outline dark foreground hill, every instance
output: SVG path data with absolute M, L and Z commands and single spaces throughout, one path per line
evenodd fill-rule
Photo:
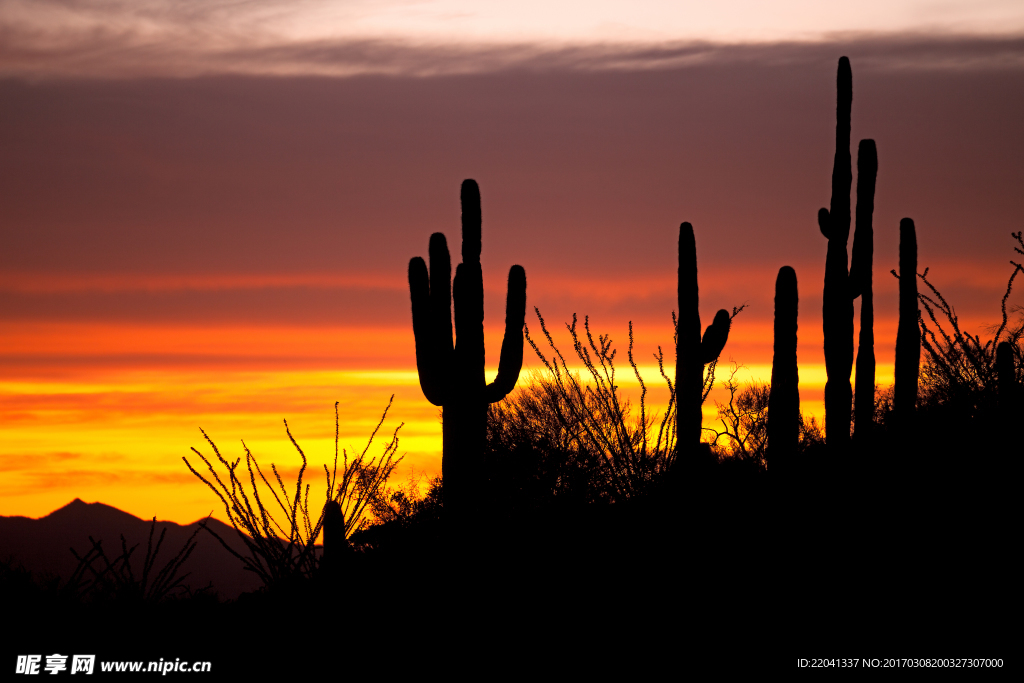
M 80 564 L 72 553 L 72 547 L 81 557 L 93 547 L 89 537 L 101 542 L 106 555 L 112 560 L 122 553 L 121 538 L 123 534 L 128 548 L 139 545 L 132 557 L 134 571 L 140 575 L 152 523 L 102 503 L 86 503 L 77 498 L 71 503 L 39 519 L 18 516 L 0 517 L 0 559 L 23 567 L 39 577 L 56 576 L 66 581 Z M 222 599 L 236 599 L 241 593 L 255 590 L 260 584 L 258 578 L 242 569 L 241 562 L 224 549 L 209 533 L 201 531 L 195 538 L 197 546 L 180 570 L 179 575 L 189 574 L 184 583 L 193 590 L 198 590 L 210 584 Z M 188 525 L 180 525 L 173 522 L 157 521 L 154 533 L 154 546 L 164 528 L 166 534 L 154 567 L 158 570 L 174 557 L 201 524 L 201 520 Z M 238 552 L 243 553 L 244 547 L 231 527 L 211 518 L 206 524 Z
M 576 673 L 625 669 L 634 677 L 670 665 L 684 672 L 698 667 L 794 671 L 798 657 L 1006 657 L 1014 631 L 1002 625 L 1012 611 L 1009 531 L 1019 525 L 1002 511 L 986 510 L 987 534 L 977 513 L 952 526 L 949 514 L 933 520 L 941 492 L 923 495 L 905 487 L 843 485 L 841 477 L 822 477 L 801 487 L 775 485 L 722 472 L 698 485 L 676 485 L 633 503 L 532 514 L 528 511 L 476 523 L 455 536 L 437 525 L 413 524 L 376 536 L 366 550 L 350 553 L 336 571 L 243 594 L 232 602 L 191 599 L 157 603 L 62 601 L 51 593 L 11 584 L 2 604 L 16 630 L 3 646 L 10 654 L 97 653 L 102 660 L 199 660 L 213 662 L 217 674 L 281 672 L 291 677 L 399 669 L 494 672 L 518 668 Z M 48 525 L 85 538 L 132 533 L 144 548 L 150 525 L 108 506 L 77 502 L 41 520 L 2 519 L 0 538 L 6 551 L 17 532 L 23 538 Z M 236 559 L 200 534 L 200 547 L 223 553 L 227 567 L 240 574 Z M 68 547 L 39 533 L 35 547 Z M 174 553 L 186 537 L 165 540 Z

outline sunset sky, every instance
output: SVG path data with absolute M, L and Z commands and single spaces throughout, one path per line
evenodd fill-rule
M 773 282 L 780 265 L 793 265 L 799 280 L 801 396 L 805 413 L 822 414 L 821 292 L 827 243 L 816 228 L 816 210 L 829 202 L 835 119 L 835 70 L 839 55 L 850 56 L 854 77 L 853 142 L 872 137 L 878 146 L 874 268 L 878 380 L 890 383 L 896 326 L 898 223 L 906 215 L 918 224 L 919 262 L 974 333 L 996 322 L 1013 254 L 1011 233 L 1024 228 L 1024 4 L 1017 2 L 515 2 L 414 1 L 300 2 L 6 0 L 0 8 L 0 494 L 0 515 L 42 516 L 76 498 L 185 524 L 216 510 L 215 498 L 180 461 L 194 446 L 209 454 L 200 427 L 232 458 L 242 455 L 242 438 L 262 462 L 297 466 L 282 418 L 317 469 L 333 455 L 334 401 L 340 402 L 342 448 L 361 450 L 393 393 L 396 398 L 382 432 L 401 427 L 402 477 L 440 472 L 439 411 L 424 400 L 416 378 L 406 268 L 439 230 L 458 251 L 460 181 L 474 177 L 481 187 L 489 374 L 496 372 L 508 267 L 518 262 L 527 270 L 528 328 L 539 336 L 534 305 L 556 331 L 576 313 L 613 338 L 624 362 L 630 320 L 642 369 L 653 388 L 660 385 L 652 355 L 660 343 L 671 360 L 679 222 L 692 221 L 697 239 L 702 320 L 744 303 L 722 358 L 744 365 L 743 379 L 770 377 Z M 526 373 L 541 366 L 527 348 Z M 623 366 L 622 389 L 636 389 Z

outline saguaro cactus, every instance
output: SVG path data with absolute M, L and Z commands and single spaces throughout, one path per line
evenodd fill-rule
M 847 247 L 850 225 L 850 191 L 852 183 L 850 149 L 850 121 L 852 102 L 852 75 L 848 58 L 842 57 L 839 61 L 837 77 L 837 102 L 836 145 L 832 178 L 832 188 L 830 209 L 821 208 L 818 213 L 819 228 L 828 241 L 823 294 L 823 333 L 827 378 L 825 390 L 826 433 L 829 446 L 841 449 L 848 445 L 852 391 L 849 379 L 853 361 L 853 301 L 849 289 L 848 260 Z
M 706 329 L 702 340 L 699 307 L 699 295 L 695 241 L 692 224 L 685 222 L 680 225 L 679 244 L 678 294 L 679 313 L 677 335 L 676 384 L 677 410 L 677 446 L 679 459 L 684 462 L 691 460 L 700 440 L 702 418 L 701 407 L 703 397 L 704 365 L 717 359 L 726 344 L 731 323 L 728 311 L 723 309 L 718 311 L 711 325 Z
M 858 151 L 857 226 L 855 237 L 853 261 L 848 271 L 848 246 L 851 218 L 850 195 L 852 183 L 850 147 L 850 126 L 852 102 L 852 74 L 848 58 L 839 59 L 837 75 L 837 101 L 836 146 L 832 177 L 831 208 L 818 211 L 819 228 L 828 241 L 823 298 L 823 329 L 827 379 L 825 391 L 826 434 L 830 449 L 843 452 L 848 446 L 850 438 L 850 410 L 853 394 L 849 378 L 853 364 L 853 299 L 865 295 L 866 307 L 862 302 L 862 322 L 858 368 L 858 387 L 863 387 L 861 401 L 862 427 L 870 424 L 873 407 L 874 377 L 873 330 L 873 303 L 871 295 L 871 267 L 873 244 L 871 220 L 877 161 L 874 141 L 862 140 Z
M 479 188 L 474 180 L 466 179 L 461 188 L 462 218 L 462 263 L 457 266 L 454 281 L 450 286 L 451 263 L 445 237 L 442 233 L 433 233 L 429 246 L 430 269 L 421 257 L 410 259 L 409 278 L 418 373 L 424 396 L 433 404 L 442 407 L 443 439 L 442 474 L 444 483 L 446 514 L 462 520 L 470 512 L 472 492 L 478 483 L 474 480 L 475 460 L 480 457 L 485 441 L 487 404 L 502 400 L 515 386 L 522 366 L 526 295 L 526 276 L 522 266 L 514 265 L 509 270 L 504 338 L 501 349 L 498 374 L 494 382 L 487 384 L 484 377 L 483 288 L 480 260 L 481 244 L 481 216 Z M 455 303 L 455 340 L 452 334 L 452 297 Z
M 860 327 L 855 372 L 854 425 L 854 443 L 859 445 L 868 442 L 871 436 L 874 416 L 874 391 L 876 366 L 874 353 L 872 269 L 873 251 L 873 230 L 872 226 L 873 202 L 877 171 L 877 154 L 874 140 L 861 140 L 858 149 L 858 173 L 856 193 L 857 198 L 854 241 L 852 250 L 850 273 L 851 298 L 861 297 Z
M 324 508 L 323 539 L 323 554 L 321 567 L 324 572 L 334 577 L 340 572 L 344 555 L 348 548 L 348 544 L 345 534 L 345 520 L 340 505 L 336 501 L 332 500 L 327 502 Z
M 776 280 L 773 359 L 767 423 L 768 435 L 769 460 L 774 472 L 776 463 L 786 470 L 790 467 L 798 444 L 800 424 L 800 402 L 798 386 L 797 341 L 798 294 L 796 273 L 792 267 L 785 266 L 780 269 Z
M 921 335 L 919 321 L 917 278 L 917 242 L 914 222 L 909 218 L 903 218 L 900 223 L 899 271 L 899 317 L 895 356 L 893 409 L 901 431 L 905 434 L 909 433 L 915 415 L 917 398 L 921 347 Z
M 1016 381 L 1013 352 L 1013 347 L 1007 340 L 998 344 L 996 350 L 996 368 L 999 406 L 1005 413 L 1009 412 L 1013 405 L 1016 391 Z

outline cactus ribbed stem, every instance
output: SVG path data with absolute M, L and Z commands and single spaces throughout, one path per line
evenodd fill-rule
M 873 426 L 875 404 L 874 395 L 876 365 L 874 352 L 872 267 L 873 255 L 873 232 L 872 219 L 877 168 L 877 151 L 873 140 L 861 140 L 858 151 L 857 201 L 854 240 L 851 258 L 850 280 L 852 297 L 861 296 L 860 327 L 855 371 L 854 426 L 854 444 L 869 444 Z
M 895 358 L 895 376 L 893 406 L 895 415 L 904 434 L 908 434 L 912 426 L 916 409 L 921 348 L 921 336 L 919 322 L 917 275 L 917 246 L 915 224 L 910 218 L 903 218 L 900 223 L 899 272 L 899 314 Z
M 798 293 L 796 273 L 792 267 L 785 266 L 780 269 L 776 280 L 773 359 L 767 423 L 768 435 L 769 459 L 773 472 L 776 464 L 783 470 L 789 470 L 798 445 L 800 424 L 800 402 L 798 385 L 797 342 Z
M 716 360 L 727 342 L 731 321 L 728 311 L 723 309 L 718 311 L 712 323 L 701 338 L 701 324 L 699 312 L 699 294 L 695 240 L 693 228 L 689 222 L 683 222 L 680 227 L 679 239 L 678 300 L 677 356 L 676 363 L 677 437 L 678 456 L 686 465 L 693 462 L 700 442 L 702 419 L 701 406 L 703 401 L 704 365 Z
M 828 241 L 823 294 L 823 335 L 827 378 L 825 390 L 825 421 L 827 442 L 831 450 L 837 454 L 845 451 L 849 444 L 850 434 L 850 410 L 852 399 L 850 376 L 853 364 L 853 299 L 851 295 L 847 249 L 850 227 L 850 194 L 852 183 L 850 148 L 850 122 L 852 102 L 852 75 L 848 58 L 842 57 L 839 61 L 837 76 L 837 116 L 831 202 L 829 209 L 820 209 L 818 215 L 819 228 Z
M 1016 389 L 1016 382 L 1013 352 L 1013 347 L 1009 342 L 1003 341 L 998 344 L 996 350 L 996 367 L 999 405 L 1004 414 L 1009 414 L 1014 405 Z

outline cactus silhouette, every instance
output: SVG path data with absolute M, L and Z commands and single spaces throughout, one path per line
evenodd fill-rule
M 872 267 L 873 253 L 873 236 L 872 217 L 874 205 L 874 194 L 877 171 L 877 154 L 874 140 L 861 140 L 858 147 L 858 173 L 856 193 L 857 198 L 854 241 L 852 250 L 850 272 L 851 298 L 861 297 L 861 316 L 855 372 L 854 423 L 853 443 L 860 445 L 870 441 L 874 417 L 875 356 L 874 352 Z
M 692 457 L 700 441 L 702 419 L 701 406 L 703 400 L 704 366 L 718 358 L 727 341 L 731 323 L 729 312 L 723 309 L 718 311 L 712 323 L 705 331 L 702 340 L 699 310 L 699 295 L 695 241 L 692 224 L 685 222 L 680 225 L 679 244 L 678 296 L 679 315 L 677 333 L 676 386 L 677 408 L 677 439 L 678 457 L 685 462 Z
M 850 151 L 850 121 L 852 101 L 852 75 L 848 58 L 842 57 L 839 61 L 837 77 L 837 99 L 836 148 L 834 158 L 830 209 L 821 208 L 818 213 L 819 228 L 828 241 L 823 294 L 823 333 L 827 378 L 825 391 L 826 433 L 830 447 L 844 448 L 849 442 L 850 412 L 852 391 L 849 379 L 853 360 L 853 300 L 850 296 L 847 247 L 850 224 L 850 191 L 852 183 Z
M 798 444 L 800 425 L 800 402 L 798 386 L 797 342 L 798 291 L 796 273 L 792 267 L 784 266 L 779 271 L 776 282 L 775 296 L 774 343 L 767 426 L 768 432 L 769 461 L 773 469 L 776 463 L 784 470 L 789 470 Z
M 998 398 L 997 404 L 999 421 L 1003 428 L 998 430 L 1001 434 L 1000 441 L 1003 449 L 1007 452 L 1020 451 L 1019 438 L 1008 426 L 1020 421 L 1017 416 L 1018 406 L 1018 392 L 1015 369 L 1014 346 L 1010 342 L 1004 341 L 998 344 L 996 348 L 996 374 Z
M 874 397 L 873 300 L 871 293 L 871 276 L 873 241 L 871 222 L 877 162 L 876 149 L 872 139 L 860 142 L 858 153 L 857 221 L 852 263 L 847 259 L 851 217 L 850 194 L 852 183 L 850 137 L 852 98 L 852 74 L 848 57 L 841 57 L 837 69 L 836 147 L 833 166 L 830 208 L 821 208 L 818 213 L 819 228 L 828 241 L 823 298 L 823 329 L 827 379 L 825 391 L 825 430 L 830 449 L 842 451 L 848 447 L 850 440 L 850 408 L 853 398 L 850 380 L 854 354 L 853 333 L 854 299 L 862 295 L 862 320 L 857 381 L 862 390 L 860 400 L 862 434 L 870 428 Z
M 895 356 L 895 374 L 893 408 L 899 427 L 904 434 L 908 434 L 913 422 L 917 402 L 921 341 L 919 318 L 917 278 L 917 242 L 914 222 L 909 218 L 903 218 L 900 223 L 899 271 L 899 317 Z
M 996 367 L 999 407 L 1007 415 L 1014 404 L 1016 384 L 1013 351 L 1013 346 L 1005 341 L 998 344 L 996 350 Z
M 336 578 L 340 571 L 344 555 L 349 546 L 345 533 L 345 520 L 339 502 L 332 500 L 326 503 L 324 509 L 323 540 L 323 554 L 321 566 L 324 572 L 332 578 Z
M 477 485 L 474 475 L 485 441 L 487 404 L 500 401 L 515 387 L 523 363 L 523 334 L 526 300 L 526 278 L 524 268 L 515 264 L 509 271 L 504 335 L 497 378 L 487 385 L 484 374 L 483 293 L 481 264 L 481 216 L 479 188 L 474 180 L 466 179 L 461 186 L 462 222 L 462 263 L 457 266 L 454 281 L 450 286 L 451 266 L 446 240 L 442 233 L 433 233 L 429 245 L 430 269 L 421 257 L 412 258 L 408 267 L 418 374 L 424 395 L 433 404 L 442 407 L 443 452 L 442 461 L 446 515 L 459 520 L 467 519 L 472 507 L 471 496 Z M 454 338 L 453 343 L 452 304 L 454 298 Z

